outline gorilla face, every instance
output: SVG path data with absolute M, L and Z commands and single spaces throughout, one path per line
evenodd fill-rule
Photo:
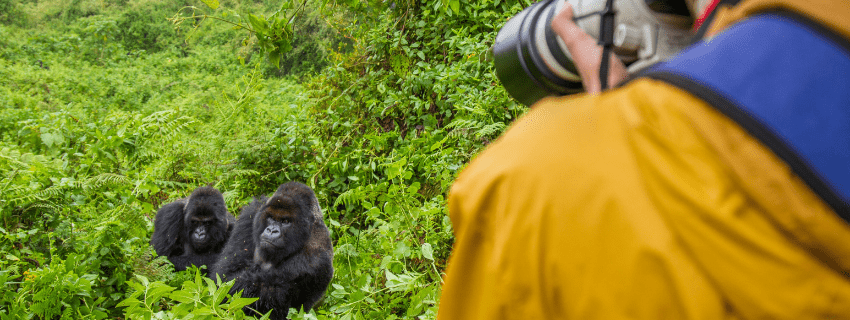
M 310 238 L 310 231 L 315 218 L 311 211 L 314 196 L 307 194 L 301 189 L 288 189 L 285 184 L 270 198 L 265 202 L 254 219 L 254 240 L 256 244 L 254 259 L 266 269 L 277 265 L 302 249 Z
M 211 192 L 215 189 L 203 187 L 195 190 L 188 200 L 184 209 L 185 215 L 184 219 L 185 231 L 185 239 L 189 239 L 189 243 L 195 253 L 204 253 L 213 250 L 219 249 L 224 243 L 228 226 L 226 217 L 227 213 L 223 198 L 218 192 Z

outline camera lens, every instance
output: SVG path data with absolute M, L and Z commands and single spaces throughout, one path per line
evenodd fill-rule
M 535 3 L 510 19 L 499 32 L 492 48 L 497 76 L 510 95 L 525 105 L 530 105 L 546 96 L 571 94 L 581 92 L 582 88 L 581 80 L 563 42 L 551 29 L 551 20 L 563 4 L 563 0 L 550 0 Z

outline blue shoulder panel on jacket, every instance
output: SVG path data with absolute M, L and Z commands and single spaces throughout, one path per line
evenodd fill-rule
M 782 158 L 818 194 L 846 220 L 850 223 L 850 47 L 845 39 L 838 39 L 810 22 L 792 15 L 771 13 L 755 16 L 740 22 L 713 38 L 696 44 L 669 61 L 658 65 L 647 71 L 645 76 L 669 82 L 700 97 L 737 122 Z

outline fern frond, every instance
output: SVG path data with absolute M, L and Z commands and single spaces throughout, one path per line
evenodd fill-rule
M 86 179 L 82 189 L 86 190 L 90 190 L 99 188 L 103 186 L 114 185 L 122 185 L 131 183 L 130 179 L 124 176 L 112 173 L 104 173 L 99 175 Z
M 227 206 L 231 208 L 235 207 L 237 204 L 240 197 L 239 193 L 235 190 L 229 190 L 222 193 L 224 199 Z
M 444 128 L 449 129 L 477 129 L 482 125 L 479 121 L 471 119 L 463 119 L 457 118 L 459 119 L 455 119 Z
M 152 247 L 146 246 L 140 254 L 133 255 L 130 265 L 132 266 L 133 272 L 135 274 L 144 276 L 152 281 L 160 281 L 167 282 L 173 277 L 174 273 L 172 265 L 165 256 L 157 256 Z
M 187 116 L 183 116 L 175 117 L 178 115 L 178 111 L 174 110 L 165 110 L 161 111 L 155 112 L 142 119 L 142 123 L 140 126 L 141 131 L 151 135 L 172 136 L 176 133 L 184 129 L 195 122 L 194 118 Z
M 8 161 L 7 165 L 9 165 L 12 170 L 20 170 L 25 169 L 29 166 L 27 164 L 19 160 L 20 156 L 20 152 L 12 151 L 7 154 L 6 153 L 8 149 L 4 148 L 3 150 L 0 150 L 0 159 Z
M 500 122 L 496 122 L 485 126 L 477 131 L 475 134 L 476 138 L 480 138 L 485 136 L 489 136 L 495 133 L 500 133 L 504 130 L 506 126 L 504 123 Z
M 22 192 L 29 192 L 29 188 L 25 186 L 17 185 L 11 185 L 7 187 L 5 188 L 7 189 L 2 190 L 4 195 L 15 194 Z
M 484 116 L 488 115 L 488 111 L 479 104 L 472 105 L 466 104 L 462 104 L 464 105 L 457 105 L 456 108 L 465 110 L 473 114 Z
M 153 183 L 162 189 L 186 189 L 190 187 L 190 184 L 181 182 L 164 180 L 154 180 Z
M 32 209 L 47 209 L 51 211 L 56 212 L 60 211 L 62 207 L 54 203 L 49 201 L 44 201 L 46 202 L 40 202 L 34 203 L 28 206 L 24 209 L 24 211 L 28 211 Z
M 260 174 L 258 171 L 249 169 L 237 169 L 235 170 L 231 170 L 227 171 L 221 176 L 221 180 L 224 181 L 233 178 L 237 178 L 249 176 L 256 176 Z
M 52 186 L 42 190 L 35 193 L 36 198 L 42 199 L 46 199 L 54 197 L 60 195 L 62 192 L 66 187 L 62 186 L 58 186 L 54 185 L 55 186 Z
M 20 205 L 26 203 L 32 202 L 36 200 L 45 200 L 43 199 L 38 197 L 36 193 L 25 193 L 21 194 L 16 196 L 18 197 L 14 197 L 8 200 L 12 205 Z
M 182 116 L 166 123 L 161 127 L 161 132 L 165 135 L 172 135 L 183 130 L 196 122 L 193 118 L 186 116 Z
M 356 188 L 347 190 L 338 196 L 334 202 L 333 207 L 337 206 L 341 203 L 347 206 L 358 203 L 362 199 L 365 192 L 362 186 Z

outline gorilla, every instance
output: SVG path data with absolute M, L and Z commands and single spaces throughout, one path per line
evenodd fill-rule
M 222 194 L 213 187 L 199 187 L 186 199 L 181 199 L 165 205 L 157 211 L 154 224 L 154 231 L 150 242 L 158 255 L 168 257 L 178 272 L 184 270 L 191 265 L 200 266 L 205 265 L 209 268 L 215 263 L 235 224 L 235 218 L 227 211 Z
M 323 216 L 313 190 L 306 185 L 296 182 L 289 182 L 280 186 L 271 197 L 261 196 L 243 208 L 238 218 L 233 235 L 228 241 L 218 261 L 211 270 L 210 277 L 221 276 L 223 281 L 236 280 L 230 291 L 230 295 L 242 291 L 242 297 L 256 297 L 260 299 L 244 308 L 246 314 L 259 316 L 273 309 L 270 319 L 286 319 L 290 307 L 308 310 L 322 297 L 333 275 L 333 249 L 328 230 L 323 221 Z M 256 315 L 252 310 L 261 313 Z

